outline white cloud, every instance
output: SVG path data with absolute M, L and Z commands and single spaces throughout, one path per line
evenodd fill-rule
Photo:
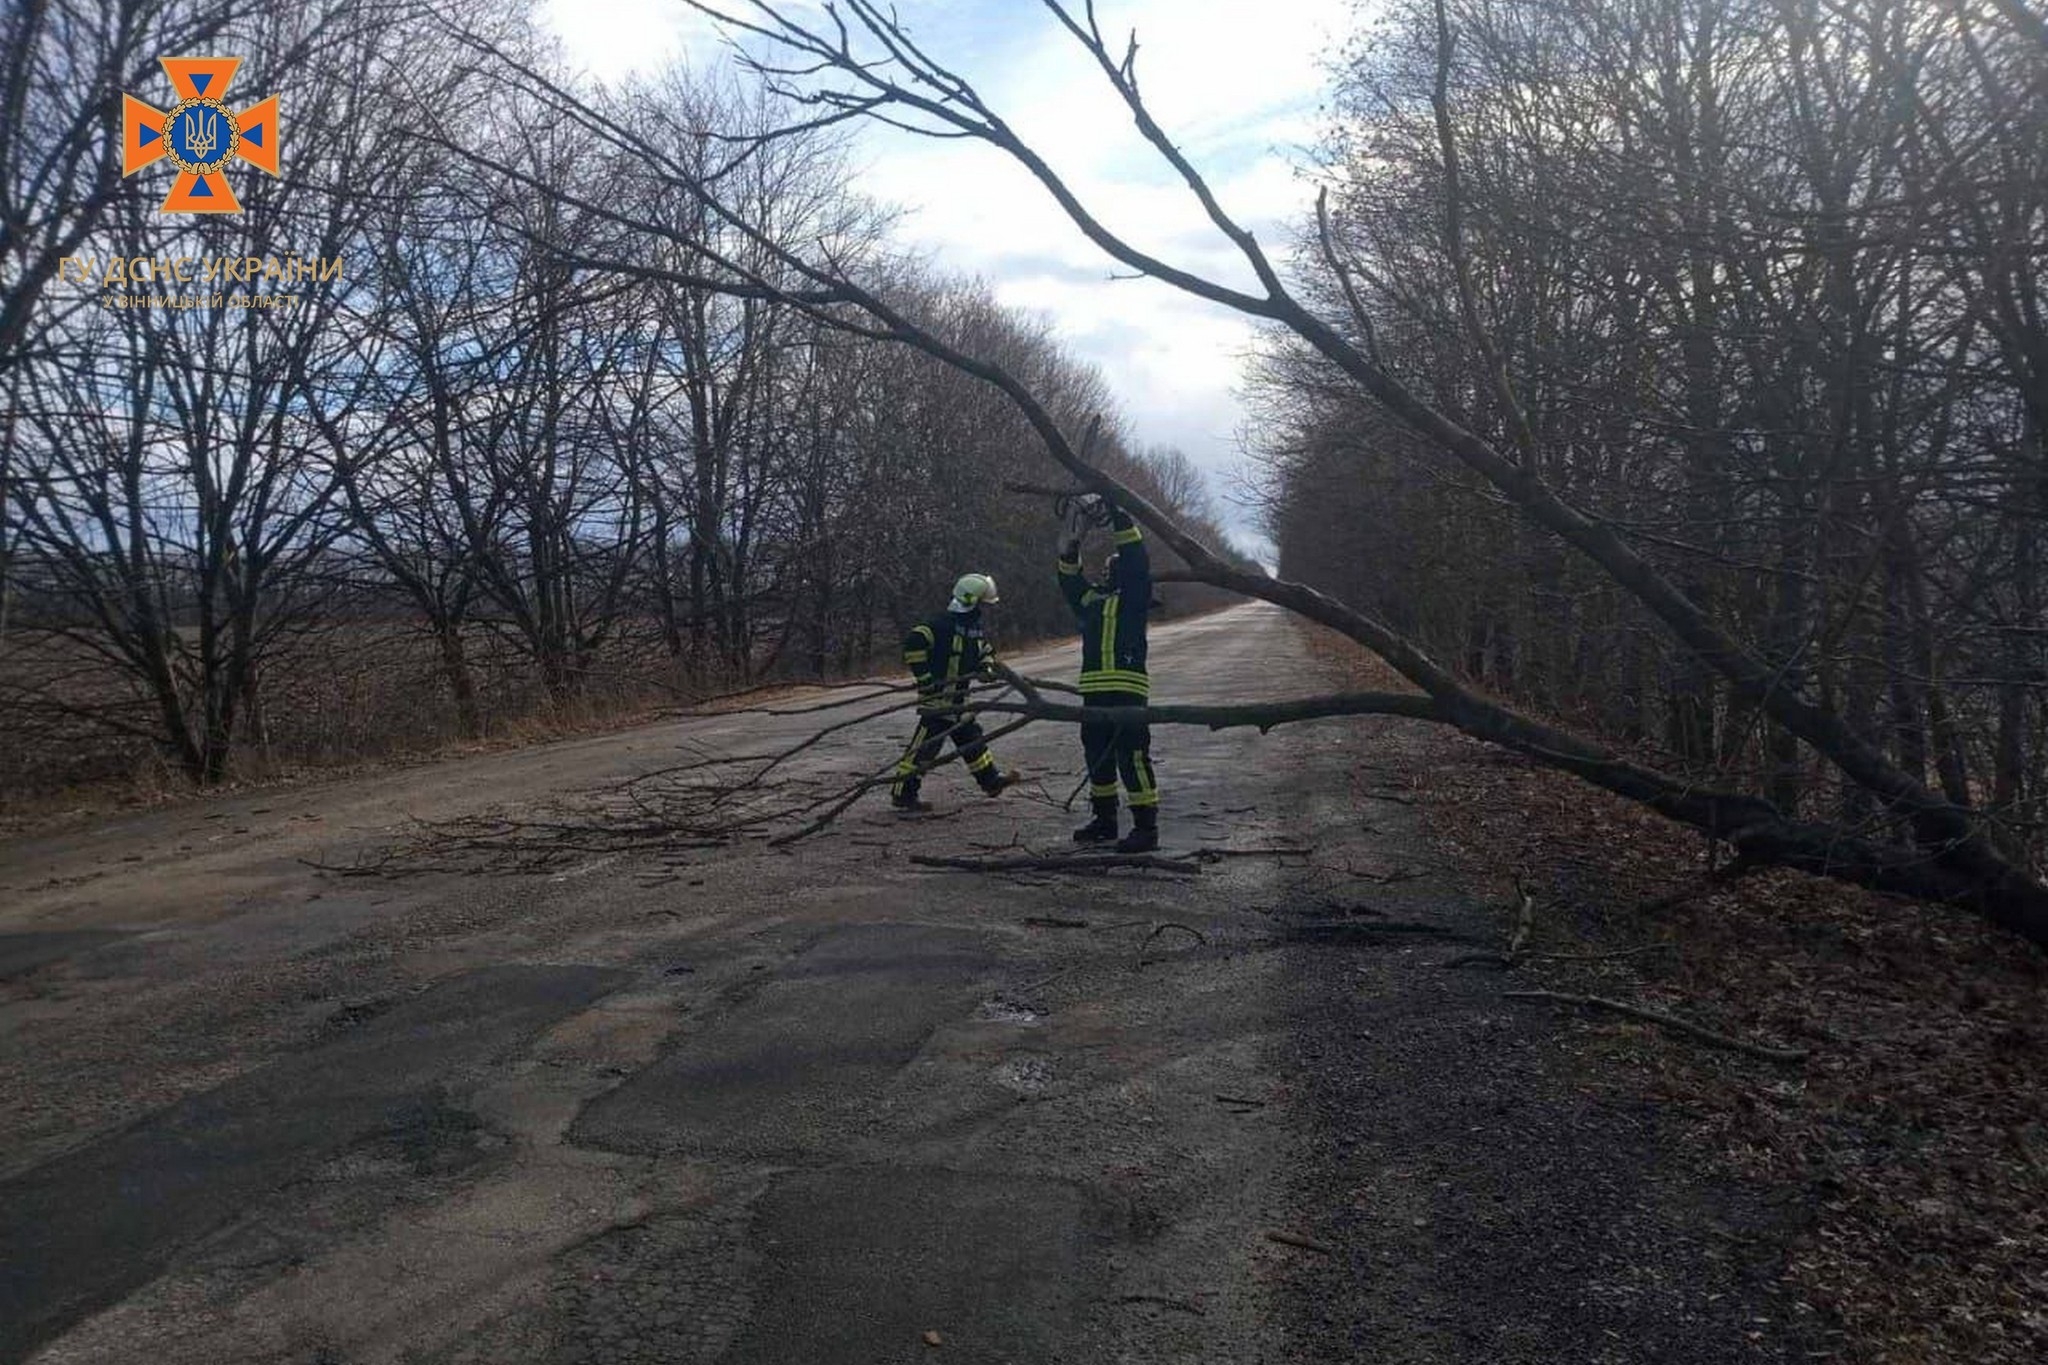
M 627 75 L 651 73 L 688 55 L 693 61 L 709 61 L 716 52 L 716 31 L 710 21 L 677 0 L 543 0 L 541 11 L 549 27 L 557 34 L 572 65 L 591 77 L 613 84 Z
M 1244 318 L 1154 283 L 1109 280 L 1120 268 L 1087 240 L 1029 174 L 995 150 L 974 142 L 934 141 L 872 126 L 862 135 L 863 192 L 906 208 L 902 235 L 945 266 L 989 279 L 1003 302 L 1045 312 L 1074 352 L 1102 368 L 1141 442 L 1176 444 L 1215 476 L 1237 464 L 1236 437 L 1246 418 L 1235 391 L 1254 330 Z M 1324 80 L 1322 57 L 1349 29 L 1353 0 L 1098 0 L 1096 12 L 1118 58 L 1129 30 L 1137 29 L 1139 81 L 1155 117 L 1209 180 L 1222 204 L 1270 250 L 1284 251 L 1288 227 L 1309 212 L 1314 191 L 1294 175 L 1295 151 L 1314 136 Z M 901 0 L 897 8 L 927 49 L 974 82 L 990 105 L 1054 166 L 1084 205 L 1135 245 L 1236 288 L 1254 290 L 1251 270 L 1205 217 L 1179 176 L 1149 147 L 1091 59 L 1044 8 L 1014 0 Z M 548 11 L 573 60 L 607 80 L 684 55 L 703 65 L 719 50 L 705 25 L 672 0 L 548 0 Z

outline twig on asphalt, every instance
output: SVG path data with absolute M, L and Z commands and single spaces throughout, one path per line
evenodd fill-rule
M 1001 858 L 957 858 L 928 855 L 912 855 L 909 860 L 913 864 L 940 869 L 992 873 L 1027 871 L 1059 871 L 1098 875 L 1121 869 L 1153 870 L 1195 876 L 1201 872 L 1200 864 L 1190 859 L 1166 857 L 1148 854 L 1066 854 Z
M 360 854 L 353 863 L 333 863 L 321 858 L 298 858 L 294 860 L 300 864 L 314 870 L 344 877 L 380 875 L 392 862 L 394 856 L 390 850 L 384 850 L 375 855 Z
M 1516 876 L 1513 881 L 1518 897 L 1516 921 L 1506 946 L 1506 955 L 1511 964 L 1522 952 L 1533 929 L 1534 898 L 1528 890 L 1523 887 L 1520 877 Z
M 1471 942 L 1468 936 L 1441 925 L 1417 921 L 1340 920 L 1336 921 L 1312 921 L 1291 926 L 1285 936 L 1298 941 L 1337 943 L 1369 939 L 1379 935 L 1424 937 L 1452 941 Z
M 1520 899 L 1516 924 L 1503 951 L 1482 951 L 1459 954 L 1437 965 L 1445 969 L 1455 969 L 1470 966 L 1486 966 L 1509 970 L 1525 963 L 1546 962 L 1583 964 L 1616 961 L 1652 954 L 1677 951 L 1677 944 L 1657 943 L 1604 952 L 1579 953 L 1527 951 L 1524 946 L 1529 935 L 1534 902 L 1517 877 L 1515 883 Z
M 1520 960 L 1575 963 L 1593 963 L 1626 959 L 1651 954 L 1678 951 L 1678 945 L 1670 943 L 1656 943 L 1632 948 L 1600 953 L 1524 953 Z
M 1188 855 L 1197 861 L 1208 862 L 1237 857 L 1306 857 L 1314 852 L 1314 848 L 1292 845 L 1277 845 L 1273 846 L 1246 848 L 1236 848 L 1213 846 L 1199 846 Z
M 1283 1230 L 1271 1229 L 1264 1234 L 1269 1241 L 1299 1248 L 1330 1256 L 1337 1255 L 1336 1248 L 1319 1240 Z
M 992 873 L 1010 873 L 1024 871 L 1061 871 L 1097 874 L 1120 868 L 1142 869 L 1190 875 L 1200 872 L 1202 865 L 1236 857 L 1275 857 L 1306 856 L 1313 850 L 1292 845 L 1239 849 L 1204 845 L 1181 855 L 1094 853 L 1050 854 L 1029 854 L 1013 857 L 970 858 L 915 854 L 908 860 L 917 865 L 952 870 Z
M 1049 985 L 1062 979 L 1078 970 L 1078 966 L 1069 966 L 1018 988 L 1018 995 L 1025 995 L 1042 990 Z
M 1154 962 L 1167 960 L 1164 956 L 1156 958 L 1147 955 L 1152 942 L 1168 930 L 1176 930 L 1189 935 L 1201 946 L 1206 947 L 1209 941 L 1199 930 L 1177 921 L 1162 921 L 1154 924 L 1151 930 L 1140 943 L 1132 970 L 1140 970 Z
M 1769 1061 L 1790 1063 L 1804 1061 L 1809 1054 L 1805 1049 L 1776 1047 L 1747 1041 L 1714 1031 L 1671 1014 L 1603 997 L 1538 990 L 1504 992 L 1505 998 L 1526 1000 L 1547 1001 L 1612 1012 L 1654 1024 L 1681 1034 L 1709 1046 L 1734 1051 Z
M 1511 970 L 1521 962 L 1540 955 L 1527 954 L 1524 949 L 1533 929 L 1534 898 L 1524 886 L 1520 876 L 1516 875 L 1512 879 L 1518 898 L 1516 920 L 1502 951 L 1484 951 L 1460 954 L 1440 964 L 1444 969 L 1454 969 L 1470 965 L 1486 965 L 1502 970 Z
M 1399 867 L 1385 873 L 1361 871 L 1347 863 L 1340 865 L 1318 864 L 1315 870 L 1380 885 L 1391 885 L 1418 879 L 1428 875 L 1430 868 L 1414 866 Z M 1369 833 L 1377 832 L 1370 826 L 1362 826 L 1362 831 Z

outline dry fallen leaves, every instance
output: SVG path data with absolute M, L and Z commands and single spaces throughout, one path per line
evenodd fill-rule
M 1786 872 L 1762 873 L 1649 914 L 1642 909 L 1705 876 L 1700 838 L 1641 809 L 1480 742 L 1445 733 L 1442 745 L 1464 759 L 1403 774 L 1447 864 L 1492 869 L 1501 883 L 1473 889 L 1511 907 L 1507 875 L 1520 869 L 1539 900 L 1533 946 L 1562 952 L 1608 952 L 1668 941 L 1677 951 L 1540 969 L 1543 980 L 1696 1014 L 1728 1028 L 1811 1048 L 1799 1077 L 1758 1076 L 1760 1064 L 1667 1042 L 1605 1031 L 1596 1079 L 1679 1112 L 1732 1169 L 1773 1184 L 1811 1213 L 1787 1255 L 1785 1275 L 1795 1300 L 1814 1307 L 1838 1356 L 1879 1365 L 2035 1363 L 2048 1353 L 2048 1101 L 2048 957 L 1961 912 L 1909 903 Z M 1364 685 L 1382 666 L 1333 636 L 1317 652 Z

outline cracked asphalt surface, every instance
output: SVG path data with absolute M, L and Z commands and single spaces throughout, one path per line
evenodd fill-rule
M 1198 876 L 987 876 L 914 868 L 907 857 L 1008 844 L 1062 851 L 1075 817 L 1016 793 L 988 802 L 954 768 L 926 783 L 942 813 L 908 821 L 864 803 L 827 834 L 783 851 L 752 843 L 670 859 L 606 855 L 548 874 L 339 877 L 301 860 L 343 862 L 402 837 L 410 820 L 539 807 L 710 747 L 745 752 L 804 732 L 805 720 L 727 714 L 323 784 L 234 795 L 0 845 L 0 1359 L 45 1362 L 619 1362 L 1718 1361 L 1798 1358 L 1775 1279 L 1796 1212 L 1717 1171 L 1675 1117 L 1582 1086 L 1564 1024 L 1498 1000 L 1499 981 L 1433 968 L 1462 944 L 1498 934 L 1493 911 L 1461 891 L 1489 870 L 1436 866 L 1389 784 L 1457 760 L 1457 743 L 1407 721 L 1321 722 L 1271 733 L 1155 731 L 1167 850 L 1303 845 L 1307 856 L 1223 858 Z M 1249 700 L 1327 689 L 1296 625 L 1256 605 L 1155 629 L 1152 653 L 1159 701 Z M 1043 725 L 1003 743 L 998 754 L 1063 799 L 1079 769 L 1077 738 Z M 888 759 L 909 727 L 897 717 L 846 731 L 802 756 L 800 773 L 850 772 Z M 1013 658 L 1028 673 L 1071 677 L 1073 650 Z

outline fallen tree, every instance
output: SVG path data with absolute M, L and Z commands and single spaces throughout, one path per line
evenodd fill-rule
M 786 132 L 869 118 L 930 136 L 979 140 L 1029 172 L 1088 239 L 1118 264 L 1219 306 L 1287 328 L 1424 439 L 1484 479 L 1502 499 L 1599 568 L 1744 701 L 1810 747 L 1876 801 L 1879 819 L 1862 825 L 1796 819 L 1764 797 L 1655 770 L 1594 739 L 1525 713 L 1472 687 L 1383 620 L 1312 588 L 1229 563 L 1088 458 L 1027 384 L 994 359 L 963 350 L 821 244 L 807 250 L 776 240 L 722 194 L 719 168 L 699 168 L 474 38 L 471 45 L 518 73 L 557 114 L 621 153 L 668 189 L 689 194 L 750 249 L 745 254 L 562 192 L 506 164 L 485 162 L 511 180 L 609 221 L 650 244 L 683 245 L 691 271 L 640 260 L 557 251 L 565 267 L 657 279 L 788 304 L 848 333 L 910 345 L 1001 390 L 1025 416 L 1051 458 L 1085 490 L 1113 498 L 1186 562 L 1189 579 L 1276 604 L 1368 646 L 1422 694 L 1357 694 L 1254 706 L 1129 708 L 1113 718 L 1155 724 L 1272 725 L 1335 715 L 1394 714 L 1446 724 L 1637 802 L 1729 844 L 1746 863 L 1784 866 L 1885 891 L 1962 905 L 2036 942 L 2048 946 L 2048 887 L 1995 846 L 1978 815 L 1905 772 L 1826 704 L 1787 682 L 1788 670 L 1745 645 L 1599 517 L 1564 500 L 1541 478 L 1531 429 L 1468 294 L 1462 310 L 1498 401 L 1511 413 L 1512 449 L 1502 449 L 1424 401 L 1388 369 L 1325 222 L 1323 264 L 1352 306 L 1356 342 L 1297 298 L 1253 235 L 1229 215 L 1201 173 L 1153 118 L 1139 90 L 1136 36 L 1116 56 L 1087 3 L 1078 12 L 1057 0 L 1042 2 L 1096 65 L 1153 151 L 1172 169 L 1258 282 L 1252 293 L 1143 250 L 1108 228 L 966 80 L 923 50 L 905 26 L 871 0 L 831 0 L 802 12 L 757 1 L 743 16 L 694 0 L 693 6 L 762 49 L 743 60 L 796 112 Z M 1449 203 L 1448 250 L 1459 253 L 1457 135 L 1440 79 L 1435 99 Z M 1020 700 L 979 702 L 979 708 L 1028 720 L 1079 721 L 1082 708 L 1026 691 Z M 742 164 L 761 140 L 735 145 L 730 165 Z M 1453 40 L 1446 23 L 1440 36 L 1445 63 Z

